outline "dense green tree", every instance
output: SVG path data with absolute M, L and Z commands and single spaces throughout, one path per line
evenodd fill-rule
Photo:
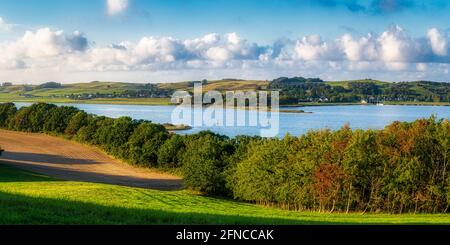
M 127 146 L 128 152 L 127 156 L 132 163 L 150 167 L 156 167 L 158 162 L 158 152 L 160 147 L 162 146 L 169 136 L 167 131 L 164 126 L 147 122 L 143 122 L 134 131 L 129 140 Z
M 345 172 L 350 176 L 349 181 L 345 187 L 345 209 L 347 212 L 351 209 L 369 210 L 374 211 L 379 205 L 379 198 L 381 185 L 380 178 L 383 172 L 384 165 L 382 165 L 383 159 L 379 152 L 379 148 L 377 144 L 377 140 L 378 132 L 371 130 L 356 130 L 348 143 L 344 153 L 345 153 L 342 164 Z
M 97 121 L 97 127 L 94 136 L 94 141 L 93 143 L 102 147 L 108 151 L 111 135 L 110 133 L 113 127 L 115 119 L 111 118 L 104 117 Z
M 163 167 L 169 167 L 171 168 L 180 167 L 182 162 L 182 157 L 184 153 L 185 149 L 185 143 L 183 137 L 179 135 L 174 134 L 163 144 L 161 146 L 159 150 L 158 151 L 157 158 L 158 166 Z
M 96 134 L 98 140 L 98 144 L 102 146 L 105 150 L 114 155 L 118 157 L 126 157 L 127 151 L 127 144 L 130 137 L 139 123 L 128 117 L 121 117 L 114 120 L 106 120 L 102 122 L 102 124 L 97 131 Z
M 351 82 L 347 85 L 349 85 L 349 89 L 356 94 L 367 95 L 365 96 L 370 95 L 375 96 L 380 94 L 381 92 L 380 87 L 373 82 Z
M 52 109 L 46 119 L 43 126 L 43 131 L 47 132 L 51 132 L 61 134 L 65 131 L 72 117 L 79 111 L 76 107 L 61 106 Z
M 63 86 L 59 83 L 55 82 L 49 82 L 42 84 L 36 87 L 36 89 L 45 89 L 56 88 L 60 88 Z
M 76 114 L 71 117 L 69 122 L 65 130 L 65 134 L 66 134 L 72 137 L 72 136 L 76 135 L 81 128 L 85 126 L 87 126 L 89 118 L 89 114 L 83 111 L 78 111 Z
M 79 129 L 75 137 L 75 139 L 79 141 L 84 143 L 95 144 L 99 145 L 99 141 L 97 137 L 97 130 L 98 130 L 103 126 L 108 124 L 106 122 L 110 123 L 111 119 L 102 116 L 100 117 L 88 117 L 87 120 L 87 124 Z
M 0 127 L 4 128 L 8 126 L 9 122 L 13 118 L 17 111 L 17 109 L 14 103 L 2 103 L 4 104 L 0 104 Z
M 42 103 L 38 103 L 32 105 L 28 107 L 23 107 L 16 113 L 14 118 L 9 122 L 9 128 L 20 131 L 35 132 L 42 132 L 44 124 L 49 115 L 52 110 L 58 106 L 50 104 Z
M 187 142 L 186 150 L 183 156 L 182 171 L 183 169 L 184 182 L 187 187 L 210 194 L 225 194 L 229 192 L 226 189 L 226 178 L 224 171 L 226 168 L 226 158 L 233 153 L 233 147 L 227 139 L 210 134 L 205 134 L 205 135 L 196 139 Z

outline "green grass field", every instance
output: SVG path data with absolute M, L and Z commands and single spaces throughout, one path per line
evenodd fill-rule
M 361 79 L 363 80 L 358 80 L 340 81 L 332 81 L 326 82 L 327 85 L 334 86 L 341 86 L 348 89 L 349 87 L 349 83 L 354 82 L 359 82 L 366 83 L 371 82 L 369 83 L 374 83 L 377 85 L 382 86 L 389 85 L 389 82 L 379 81 L 380 80 L 365 79 Z
M 135 91 L 145 89 L 145 84 L 116 82 L 97 82 L 65 84 L 60 88 L 55 88 L 51 89 L 28 85 L 16 85 L 4 87 L 0 87 L 0 103 L 5 102 L 24 102 L 71 103 L 96 104 L 120 104 L 143 105 L 170 105 L 170 98 L 105 98 L 82 100 L 78 100 L 67 98 L 66 95 L 89 94 L 105 94 L 120 93 L 126 91 Z M 266 90 L 270 81 L 256 80 L 218 80 L 216 81 L 210 81 L 202 87 L 204 92 L 215 90 L 222 92 L 227 91 L 233 91 Z M 333 86 L 341 86 L 345 88 L 349 88 L 349 82 L 369 82 L 374 83 L 383 88 L 387 88 L 391 83 L 375 80 L 365 79 L 367 80 L 340 81 L 324 82 L 328 85 Z M 164 83 L 156 84 L 159 88 L 164 89 L 192 91 L 192 84 L 188 82 L 181 82 L 177 83 Z M 442 105 L 449 106 L 450 102 L 388 102 L 385 104 L 406 105 Z M 431 95 L 430 92 L 419 86 L 416 82 L 411 82 L 412 90 L 423 95 Z M 339 105 L 352 105 L 360 103 L 315 103 L 303 103 L 302 106 Z
M 58 180 L 10 167 L 0 165 L 0 224 L 450 224 L 450 215 L 412 214 L 395 215 L 383 214 L 330 214 L 311 212 L 300 212 L 288 211 L 221 199 L 201 196 L 187 191 L 180 191 L 168 192 L 108 185 L 65 181 Z
M 219 80 L 215 81 L 208 81 L 208 83 L 203 86 L 203 91 L 205 92 L 213 90 L 222 91 L 220 92 L 227 91 L 235 91 L 240 90 L 244 91 L 253 90 L 265 90 L 269 84 L 269 81 L 257 80 Z M 191 91 L 193 87 L 189 87 L 189 82 L 181 82 L 177 83 L 164 83 L 158 84 L 159 88 L 179 90 L 184 90 Z
M 0 93 L 0 103 L 11 102 L 24 102 L 35 103 L 39 102 L 52 103 L 58 103 L 81 104 L 110 104 L 133 105 L 171 105 L 170 98 L 104 98 L 85 100 L 76 100 L 65 98 L 47 98 L 49 97 L 41 98 L 27 98 L 13 95 L 9 94 L 4 94 Z

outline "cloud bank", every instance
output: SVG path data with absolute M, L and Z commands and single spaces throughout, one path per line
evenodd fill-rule
M 50 70 L 56 73 L 71 73 L 108 74 L 114 80 L 114 71 L 129 75 L 130 79 L 147 80 L 143 76 L 135 77 L 131 74 L 158 74 L 157 80 L 164 81 L 164 76 L 179 80 L 195 77 L 200 78 L 218 76 L 249 78 L 270 78 L 282 75 L 291 75 L 320 76 L 326 79 L 378 77 L 389 72 L 390 80 L 423 79 L 439 78 L 438 80 L 448 79 L 448 69 L 450 64 L 449 39 L 446 33 L 436 28 L 430 28 L 422 37 L 411 37 L 401 26 L 394 25 L 380 34 L 370 33 L 363 36 L 356 36 L 345 33 L 333 40 L 325 40 L 318 34 L 301 37 L 295 40 L 280 40 L 270 45 L 262 45 L 242 38 L 236 33 L 221 35 L 213 33 L 192 39 L 178 39 L 171 37 L 143 37 L 136 42 L 129 41 L 103 46 L 97 46 L 82 33 L 78 31 L 71 33 L 45 28 L 34 31 L 27 31 L 19 40 L 8 42 L 0 42 L 0 70 L 9 71 L 3 74 L 11 74 L 15 71 L 42 72 Z M 8 78 L 0 75 L 0 79 Z

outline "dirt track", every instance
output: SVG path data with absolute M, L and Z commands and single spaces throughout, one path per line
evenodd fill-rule
M 98 149 L 73 142 L 63 139 L 40 134 L 33 134 L 0 130 L 0 145 L 5 151 L 0 159 L 0 163 L 15 166 L 35 172 L 60 179 L 66 180 L 113 184 L 127 186 L 164 190 L 173 190 L 181 188 L 182 182 L 180 178 L 164 174 L 152 172 L 148 170 L 133 167 L 112 158 L 108 156 Z

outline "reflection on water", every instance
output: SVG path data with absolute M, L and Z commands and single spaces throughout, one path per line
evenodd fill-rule
M 308 130 L 325 128 L 338 129 L 347 123 L 353 128 L 368 129 L 380 129 L 394 121 L 413 121 L 419 118 L 429 117 L 434 114 L 439 118 L 450 118 L 450 107 L 442 106 L 356 106 L 326 106 L 314 107 L 288 108 L 294 110 L 302 110 L 313 113 L 300 114 L 296 113 L 279 113 L 280 123 L 280 129 L 279 136 L 281 137 L 288 133 L 292 135 L 298 135 L 306 133 Z M 171 122 L 171 115 L 176 106 L 155 106 L 133 105 L 75 104 L 69 104 L 90 113 L 116 118 L 123 116 L 128 116 L 134 119 L 143 119 L 152 121 L 156 123 L 166 123 Z M 195 127 L 191 130 L 181 132 L 186 134 L 195 133 L 204 130 L 209 130 L 232 137 L 238 135 L 259 135 L 261 127 L 251 127 L 247 126 L 241 127 L 205 127 Z M 29 103 L 15 103 L 19 106 L 24 106 L 29 105 Z

